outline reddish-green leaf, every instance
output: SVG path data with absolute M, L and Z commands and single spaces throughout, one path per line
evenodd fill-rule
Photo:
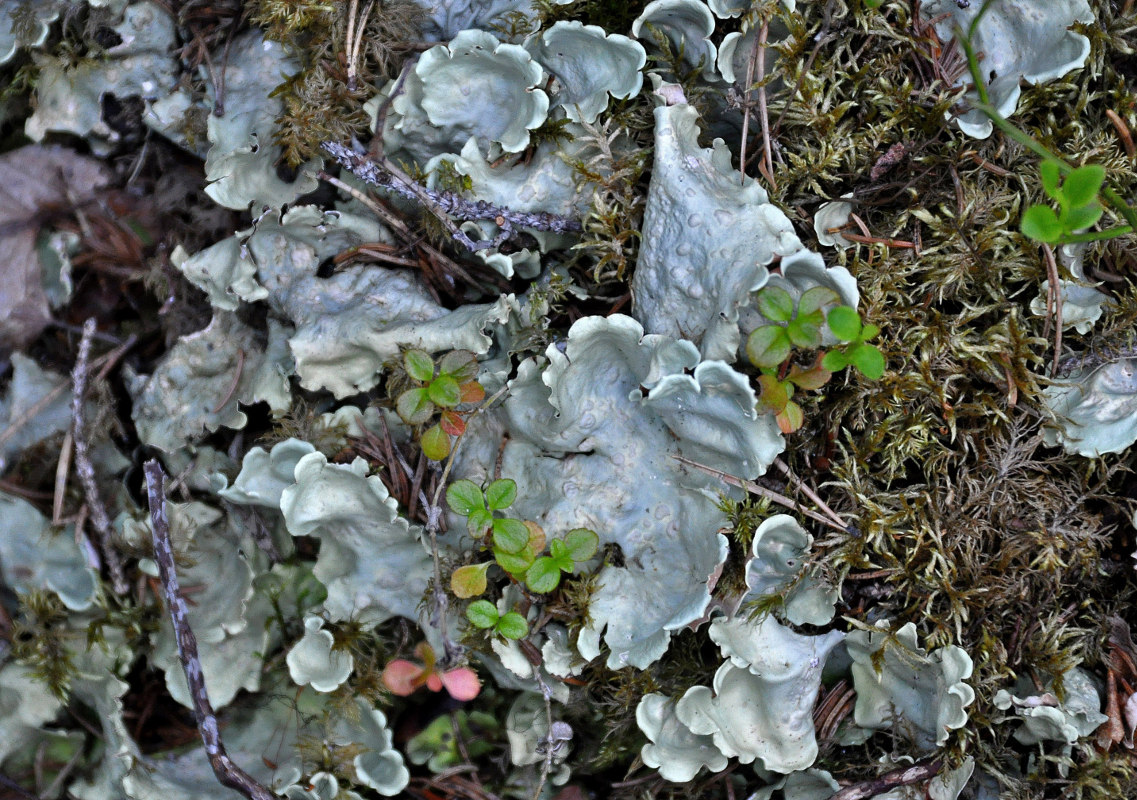
M 451 590 L 457 597 L 465 599 L 482 594 L 487 588 L 487 572 L 491 562 L 465 566 L 456 569 L 451 575 Z
M 759 409 L 779 414 L 791 397 L 785 384 L 772 375 L 762 374 L 758 379 L 760 391 L 758 401 Z
M 803 370 L 795 364 L 791 368 L 786 379 L 803 390 L 815 390 L 820 388 L 831 379 L 831 373 L 819 365 Z
M 461 436 L 464 432 L 466 428 L 466 422 L 459 414 L 448 409 L 443 411 L 440 416 L 439 425 L 446 434 L 453 436 Z
M 462 403 L 480 403 L 485 397 L 485 391 L 481 384 L 475 381 L 468 381 L 460 385 L 460 395 Z
M 476 377 L 478 369 L 476 357 L 472 352 L 464 350 L 458 350 L 445 354 L 441 359 L 439 367 L 440 373 L 450 376 L 460 383 L 469 381 Z
M 804 419 L 802 410 L 797 403 L 790 401 L 786 405 L 782 412 L 777 415 L 775 419 L 782 433 L 787 434 L 791 433 L 797 430 L 802 426 Z

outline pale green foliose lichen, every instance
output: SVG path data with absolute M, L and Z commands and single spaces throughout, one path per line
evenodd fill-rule
M 1084 65 L 1090 52 L 1090 39 L 1069 29 L 1077 22 L 1092 23 L 1094 16 L 1087 0 L 1051 0 L 1043 4 L 1029 0 L 1001 0 L 995 3 L 974 2 L 961 4 L 951 0 L 930 0 L 920 6 L 920 16 L 927 21 L 935 21 L 936 34 L 945 43 L 955 38 L 957 29 L 966 35 L 974 19 L 984 9 L 985 13 L 977 27 L 972 43 L 976 53 L 982 53 L 981 70 L 988 87 L 991 103 L 1006 118 L 1015 112 L 1021 92 L 1020 81 L 1037 84 L 1058 78 Z M 994 127 L 988 116 L 977 110 L 971 110 L 955 119 L 964 133 L 979 139 L 989 137 Z M 961 86 L 970 82 L 970 76 L 964 71 L 955 84 Z M 967 96 L 978 97 L 973 88 Z
M 704 766 L 712 772 L 719 772 L 726 768 L 728 760 L 715 744 L 712 736 L 707 734 L 695 734 L 678 718 L 675 702 L 661 694 L 649 693 L 643 697 L 636 709 L 636 723 L 650 741 L 641 748 L 640 756 L 645 765 L 659 770 L 660 776 L 669 781 L 684 783 L 693 779 Z
M 0 491 L 0 572 L 5 586 L 19 594 L 37 590 L 49 590 L 57 594 L 65 606 L 72 611 L 82 611 L 90 608 L 97 598 L 99 590 L 98 572 L 75 539 L 74 525 L 54 532 L 48 519 L 26 500 Z
M 831 622 L 840 593 L 820 580 L 817 566 L 810 567 L 807 561 L 813 538 L 789 515 L 780 514 L 765 520 L 755 531 L 751 549 L 751 558 L 746 567 L 746 581 L 749 591 L 742 601 L 756 600 L 764 596 L 779 594 L 783 596 L 782 608 L 787 620 L 794 625 L 810 624 L 823 625 Z
M 1137 441 L 1137 359 L 1125 358 L 1101 366 L 1082 369 L 1046 388 L 1042 397 L 1046 406 L 1054 416 L 1054 422 L 1042 430 L 1043 439 L 1051 446 L 1062 445 L 1066 451 L 1094 459 L 1106 453 L 1121 452 Z
M 328 595 L 323 607 L 330 621 L 357 620 L 373 626 L 395 615 L 416 619 L 419 602 L 427 588 L 431 572 L 431 559 L 420 537 L 422 531 L 399 516 L 397 506 L 378 477 L 368 474 L 368 467 L 361 457 L 348 464 L 332 464 L 319 452 L 301 457 L 294 470 L 295 483 L 282 491 L 280 507 L 289 531 L 294 536 L 311 536 L 321 539 L 320 553 L 312 573 L 327 589 Z
M 334 649 L 334 638 L 331 632 L 322 629 L 323 619 L 317 615 L 310 615 L 304 619 L 305 631 L 303 637 L 288 653 L 286 661 L 292 680 L 299 686 L 311 685 L 317 692 L 332 692 L 342 685 L 352 673 L 354 660 L 350 652 Z
M 639 93 L 642 86 L 642 69 L 646 62 L 646 52 L 639 43 L 619 34 L 608 34 L 598 26 L 562 20 L 528 41 L 525 46 L 537 61 L 556 78 L 558 86 L 552 97 L 554 105 L 561 107 L 571 121 L 593 123 L 608 106 L 609 98 L 624 99 Z
M 1091 734 L 1109 718 L 1101 712 L 1101 697 L 1088 672 L 1077 666 L 1063 676 L 1064 699 L 1060 701 L 1052 692 L 1053 680 L 1048 681 L 1040 693 L 1025 675 L 1017 682 L 1013 693 L 1004 689 L 999 690 L 992 699 L 995 707 L 1002 710 L 1012 710 L 1022 724 L 1015 729 L 1014 738 L 1025 745 L 1033 745 L 1046 741 L 1070 745 Z
M 46 56 L 38 56 L 40 71 L 36 88 L 36 111 L 26 120 L 24 132 L 33 141 L 41 141 L 49 132 L 66 132 L 89 138 L 96 149 L 106 149 L 105 142 L 112 141 L 118 136 L 103 120 L 103 98 L 107 93 L 121 97 L 136 96 L 149 101 L 165 97 L 176 85 L 179 68 L 174 52 L 176 38 L 175 21 L 158 3 L 140 2 L 127 6 L 120 22 L 112 27 L 121 41 L 99 57 L 89 57 L 73 63 Z
M 672 632 L 703 616 L 728 545 L 718 530 L 726 521 L 716 499 L 722 485 L 700 471 L 684 466 L 675 455 L 737 475 L 753 477 L 763 472 L 785 445 L 771 418 L 754 413 L 755 396 L 746 378 L 720 361 L 701 361 L 692 343 L 648 334 L 628 316 L 587 317 L 574 324 L 564 345 L 547 348 L 544 361 L 529 358 L 521 364 L 504 405 L 504 416 L 472 424 L 455 463 L 454 475 L 482 482 L 497 461 L 503 475 L 517 481 L 518 499 L 511 513 L 533 520 L 552 536 L 581 526 L 596 531 L 602 544 L 618 544 L 627 564 L 601 568 L 589 609 L 589 621 L 578 637 L 579 653 L 590 660 L 600 654 L 601 635 L 609 650 L 608 665 L 645 667 L 664 654 Z
M 698 113 L 692 106 L 684 104 L 655 108 L 655 162 L 645 208 L 641 251 L 632 283 L 635 314 L 648 332 L 693 340 L 705 358 L 734 361 L 741 339 L 738 326 L 739 308 L 770 278 L 766 267 L 776 256 L 786 256 L 803 249 L 790 221 L 754 179 L 748 177 L 740 183 L 737 171 L 731 167 L 729 149 L 717 138 L 711 150 L 698 146 Z
M 743 763 L 757 762 L 765 769 L 785 773 L 811 767 L 819 751 L 812 718 L 813 705 L 820 689 L 822 669 L 829 654 L 845 637 L 838 630 L 817 636 L 800 635 L 768 616 L 754 623 L 741 619 L 717 620 L 710 625 L 710 635 L 726 659 L 714 675 L 712 687 L 694 686 L 678 701 L 677 712 L 680 721 L 696 734 L 711 736 L 715 745 L 726 757 L 736 757 Z
M 715 29 L 715 19 L 707 5 L 699 0 L 652 0 L 633 23 L 631 32 L 633 37 L 646 41 L 655 47 L 655 35 L 664 36 L 674 54 L 682 52 L 684 60 L 690 67 L 700 67 L 706 80 L 713 80 L 717 50 L 710 38 Z
M 883 620 L 873 632 L 858 630 L 848 634 L 846 644 L 853 661 L 851 669 L 857 695 L 854 716 L 857 725 L 873 729 L 892 729 L 912 739 L 917 746 L 927 749 L 943 745 L 951 731 L 962 727 L 968 719 L 967 707 L 975 700 L 975 691 L 964 681 L 971 676 L 973 666 L 970 656 L 958 646 L 948 645 L 928 654 L 918 645 L 915 625 L 909 622 L 892 634 Z

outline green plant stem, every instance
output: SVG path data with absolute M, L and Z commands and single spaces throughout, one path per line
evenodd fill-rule
M 1111 228 L 1103 231 L 1098 231 L 1067 235 L 1062 238 L 1059 244 L 1066 244 L 1084 242 L 1092 242 L 1112 239 L 1127 235 L 1134 231 L 1134 227 L 1130 225 Z
M 971 37 L 979 20 L 989 4 L 985 3 L 984 8 L 972 23 L 966 37 L 958 27 L 954 34 L 966 53 L 968 66 L 979 100 L 971 106 L 985 115 L 1007 136 L 1045 159 L 1054 161 L 1063 175 L 1071 172 L 1076 168 L 1060 156 L 1003 117 L 991 103 L 987 89 L 980 70 L 978 57 L 971 42 Z M 1100 193 L 1108 205 L 1125 219 L 1131 230 L 1137 230 L 1137 211 L 1128 204 L 1111 187 L 1103 186 Z M 1101 238 L 1112 238 L 1125 234 L 1116 232 L 1109 237 L 1102 237 L 1096 234 L 1087 239 L 1078 239 L 1069 241 L 1095 241 Z

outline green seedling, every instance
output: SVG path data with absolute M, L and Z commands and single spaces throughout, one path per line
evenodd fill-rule
M 472 537 L 487 544 L 494 557 L 494 561 L 459 567 L 451 575 L 451 588 L 456 596 L 463 599 L 479 595 L 486 590 L 488 569 L 495 563 L 511 576 L 536 593 L 548 593 L 559 585 L 562 573 L 573 573 L 578 565 L 595 555 L 600 540 L 595 532 L 584 528 L 573 529 L 562 539 L 553 539 L 549 546 L 549 555 L 542 556 L 547 542 L 544 532 L 535 522 L 506 517 L 496 518 L 493 513 L 509 508 L 517 497 L 516 483 L 509 479 L 499 479 L 489 484 L 484 491 L 470 480 L 457 480 L 446 490 L 447 503 L 454 512 L 467 517 L 467 528 Z
M 821 361 L 821 366 L 832 373 L 852 364 L 865 378 L 876 380 L 883 376 L 885 365 L 883 354 L 873 345 L 866 343 L 880 333 L 879 327 L 872 324 L 864 324 L 855 309 L 847 306 L 839 306 L 829 311 L 827 322 L 831 333 L 845 344 L 825 354 Z
M 427 425 L 438 415 L 438 421 L 423 432 L 420 438 L 420 446 L 427 457 L 438 462 L 445 459 L 451 451 L 451 437 L 462 436 L 467 426 L 459 405 L 480 403 L 485 397 L 484 389 L 475 379 L 478 369 L 475 355 L 469 351 L 459 350 L 445 354 L 437 364 L 429 354 L 422 350 L 412 349 L 404 353 L 403 362 L 408 377 L 418 385 L 401 392 L 396 401 L 396 411 L 405 422 L 412 425 Z
M 795 305 L 792 295 L 775 285 L 762 289 L 757 296 L 757 308 L 771 323 L 752 330 L 746 345 L 747 358 L 762 372 L 757 379 L 759 391 L 757 408 L 760 412 L 773 413 L 782 433 L 789 433 L 800 428 L 804 420 L 802 408 L 792 399 L 796 390 L 817 390 L 827 383 L 833 373 L 850 365 L 855 366 L 866 378 L 877 379 L 883 375 L 884 359 L 878 348 L 865 342 L 880 333 L 875 325 L 863 325 L 856 310 L 847 306 L 836 306 L 826 314 L 823 307 L 839 302 L 838 294 L 825 287 L 814 287 L 803 293 Z M 805 369 L 792 362 L 795 350 L 817 349 L 822 346 L 826 329 L 843 344 L 830 352 L 822 353 L 812 366 Z
M 515 611 L 510 611 L 500 615 L 494 604 L 487 600 L 477 600 L 466 609 L 466 616 L 475 627 L 485 630 L 491 630 L 505 638 L 514 640 L 523 638 L 528 632 L 528 626 L 525 618 Z
M 552 592 L 559 584 L 562 573 L 571 573 L 575 571 L 577 564 L 586 561 L 596 553 L 599 543 L 598 535 L 589 529 L 577 528 L 568 532 L 563 540 L 553 539 L 549 544 L 550 555 L 538 557 L 525 572 L 525 582 L 532 591 L 540 593 Z
M 1104 212 L 1099 196 L 1105 177 L 1105 169 L 1098 165 L 1081 166 L 1069 172 L 1061 182 L 1061 168 L 1057 161 L 1043 160 L 1039 167 L 1040 178 L 1045 194 L 1059 204 L 1057 213 L 1051 206 L 1039 204 L 1033 205 L 1026 209 L 1021 222 L 1022 233 L 1029 238 L 1048 244 L 1061 244 L 1071 240 L 1068 238 L 1095 224 Z

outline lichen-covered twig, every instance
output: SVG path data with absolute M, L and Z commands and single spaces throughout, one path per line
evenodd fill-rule
M 544 212 L 519 212 L 481 200 L 469 200 L 449 191 L 434 191 L 419 185 L 388 159 L 371 160 L 365 155 L 354 152 L 350 147 L 334 142 L 323 142 L 322 146 L 339 164 L 366 182 L 393 191 L 419 203 L 438 218 L 456 240 L 471 251 L 475 251 L 499 246 L 512 234 L 514 225 L 558 233 L 582 232 L 580 220 Z M 474 241 L 454 223 L 451 217 L 468 220 L 491 220 L 502 230 L 493 240 Z
M 165 496 L 165 474 L 156 459 L 150 459 L 144 466 L 155 556 L 168 610 L 172 621 L 176 644 L 192 699 L 194 716 L 211 766 L 220 783 L 241 793 L 252 800 L 275 800 L 275 795 L 235 764 L 228 756 L 222 743 L 217 719 L 207 694 L 195 637 L 188 620 L 186 605 L 180 591 L 170 536 Z
M 83 407 L 85 395 L 90 375 L 90 351 L 96 324 L 94 318 L 89 318 L 85 323 L 72 376 L 72 433 L 75 470 L 84 491 L 90 517 L 96 531 L 102 557 L 110 573 L 113 591 L 120 596 L 126 595 L 129 590 L 121 560 L 113 545 L 113 524 L 101 498 L 89 449 L 90 444 Z
M 832 796 L 831 800 L 865 800 L 895 788 L 931 779 L 939 773 L 942 766 L 942 760 L 936 759 L 892 771 L 876 778 L 843 788 Z

